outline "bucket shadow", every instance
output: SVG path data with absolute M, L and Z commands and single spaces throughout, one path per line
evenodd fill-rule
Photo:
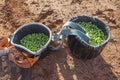
M 102 57 L 101 55 L 94 59 L 83 61 L 85 60 L 76 59 L 75 57 L 69 58 L 70 55 L 70 57 L 72 56 L 68 53 L 70 53 L 68 49 L 65 49 L 65 53 L 67 53 L 66 58 L 67 59 L 64 65 L 66 66 L 66 70 L 64 67 L 64 66 L 58 63 L 60 67 L 61 71 L 61 73 L 63 76 L 64 80 L 118 80 L 116 76 L 114 74 L 110 68 L 111 66 L 108 64 L 107 63 Z M 70 68 L 70 66 L 71 62 L 73 66 L 74 64 L 74 67 L 73 72 Z M 69 60 L 72 59 L 72 61 Z M 59 72 L 58 75 L 59 77 Z
M 118 79 L 115 75 L 110 68 L 110 65 L 103 59 L 101 55 L 100 55 L 97 57 L 96 58 L 84 61 L 84 60 L 77 59 L 71 55 L 69 50 L 68 48 L 64 48 L 56 52 L 51 52 L 51 51 L 47 53 L 49 55 L 47 56 L 43 59 L 41 59 L 35 64 L 33 68 L 32 79 L 35 80 L 118 80 Z M 75 66 L 71 68 L 71 64 Z

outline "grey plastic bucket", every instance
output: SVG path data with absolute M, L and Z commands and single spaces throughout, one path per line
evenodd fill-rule
M 69 35 L 68 38 L 68 45 L 71 51 L 71 52 L 75 57 L 83 59 L 89 59 L 94 58 L 98 56 L 109 41 L 110 39 L 110 28 L 103 22 L 99 19 L 95 17 L 91 16 L 87 16 L 83 15 L 81 16 L 77 16 L 73 17 L 68 20 L 69 21 L 76 23 L 81 21 L 86 22 L 91 22 L 96 25 L 98 26 L 98 28 L 102 30 L 105 35 L 107 35 L 107 39 L 101 44 L 96 46 L 93 46 L 87 43 L 79 38 L 77 37 L 79 36 Z M 74 27 L 73 25 L 72 27 Z
M 45 51 L 49 44 L 50 44 L 52 35 L 51 30 L 46 26 L 40 23 L 34 22 L 30 23 L 28 23 L 21 26 L 13 33 L 11 38 L 10 41 L 11 39 L 11 44 L 17 48 L 18 49 L 26 52 L 32 56 L 36 56 L 41 54 L 41 53 Z M 47 43 L 38 50 L 39 51 L 34 52 L 21 45 L 20 40 L 25 36 L 29 34 L 33 34 L 31 33 L 43 33 L 48 36 L 49 36 L 49 39 Z

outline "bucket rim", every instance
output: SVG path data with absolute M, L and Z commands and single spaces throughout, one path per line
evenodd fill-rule
M 89 44 L 83 40 L 78 38 L 76 35 L 77 39 L 79 39 L 79 41 L 83 42 L 85 46 L 88 46 L 90 48 L 97 48 L 101 47 L 109 42 L 110 38 L 111 38 L 111 34 L 110 29 L 105 23 L 96 16 L 85 15 L 81 15 L 79 16 L 75 16 L 71 17 L 68 21 L 70 21 L 78 19 L 80 17 L 88 17 L 94 20 L 96 19 L 103 23 L 105 25 L 105 29 L 108 31 L 108 35 L 106 36 L 108 36 L 106 40 L 102 43 L 99 45 L 94 46 Z
M 44 49 L 48 48 L 47 47 L 51 41 L 52 37 L 52 33 L 50 29 L 45 25 L 39 22 L 29 22 L 31 23 L 27 23 L 22 25 L 14 31 L 14 32 L 10 38 L 10 41 L 13 46 L 20 48 L 26 51 L 30 54 L 35 55 L 40 55 L 44 50 Z M 14 35 L 21 29 L 25 27 L 30 25 L 34 25 L 35 24 L 40 25 L 45 28 L 49 31 L 49 39 L 45 45 L 41 47 L 38 51 L 34 52 L 23 46 L 19 44 L 14 43 L 13 41 L 15 37 Z

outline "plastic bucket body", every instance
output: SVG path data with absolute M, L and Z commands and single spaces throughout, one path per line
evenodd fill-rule
M 50 29 L 46 26 L 40 23 L 34 22 L 32 23 L 25 24 L 19 27 L 13 34 L 11 38 L 11 44 L 17 48 L 23 51 L 25 51 L 29 54 L 34 56 L 35 55 L 40 55 L 47 47 L 51 41 L 52 34 Z M 33 34 L 34 33 L 43 33 L 49 37 L 49 39 L 45 45 L 40 48 L 37 52 L 34 52 L 21 45 L 20 40 L 25 36 L 29 34 Z
M 97 27 L 103 31 L 103 32 L 107 37 L 107 38 L 102 44 L 95 46 L 93 46 L 87 43 L 76 36 L 70 35 L 68 37 L 68 45 L 73 55 L 78 58 L 85 59 L 89 59 L 94 58 L 100 54 L 103 49 L 110 39 L 110 29 L 107 25 L 97 18 L 96 17 L 88 16 L 82 15 L 84 16 L 78 16 L 70 18 L 68 21 L 75 22 L 76 23 L 81 21 L 84 22 L 93 22 L 91 23 L 97 25 Z

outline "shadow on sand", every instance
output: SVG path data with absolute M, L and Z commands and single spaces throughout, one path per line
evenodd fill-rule
M 34 65 L 33 70 L 32 76 L 33 80 L 118 80 L 118 79 L 114 74 L 110 68 L 110 65 L 103 59 L 101 55 L 100 55 L 97 57 L 93 59 L 87 60 L 86 61 L 84 60 L 77 59 L 71 55 L 69 50 L 68 48 L 64 48 L 56 52 L 54 52 L 48 51 L 48 56 L 47 56 L 43 59 L 41 59 Z

